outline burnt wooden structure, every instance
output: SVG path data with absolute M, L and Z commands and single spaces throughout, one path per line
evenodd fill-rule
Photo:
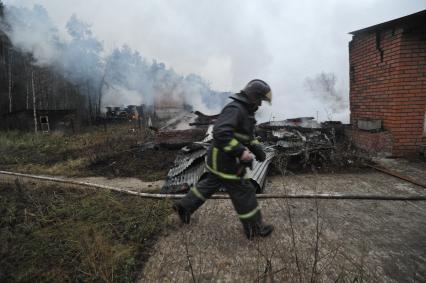
M 59 110 L 42 110 L 38 109 L 36 112 L 37 130 L 41 132 L 57 131 L 72 132 L 78 131 L 80 128 L 80 120 L 78 119 L 77 110 L 73 109 Z M 34 109 L 26 109 L 7 113 L 2 116 L 0 123 L 0 129 L 5 130 L 34 131 L 35 128 L 34 123 Z

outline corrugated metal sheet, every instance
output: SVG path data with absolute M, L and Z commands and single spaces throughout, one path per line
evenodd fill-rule
M 271 148 L 267 148 L 266 150 L 265 148 L 266 158 L 264 162 L 259 162 L 255 160 L 254 159 L 253 165 L 253 169 L 248 169 L 247 171 L 247 175 L 255 186 L 257 190 L 258 194 L 259 193 L 263 192 L 265 185 L 266 178 L 268 171 L 269 166 L 272 160 L 276 153 L 275 149 Z
M 175 166 L 171 168 L 166 179 L 166 182 L 162 189 L 162 193 L 176 193 L 186 191 L 197 182 L 204 172 L 208 172 L 205 166 L 204 158 L 207 151 L 206 149 L 201 149 L 194 152 L 183 154 L 176 159 Z M 255 186 L 258 193 L 263 191 L 269 166 L 276 152 L 273 148 L 268 148 L 265 150 L 266 156 L 266 160 L 262 162 L 253 161 L 253 169 L 247 169 L 247 175 Z
M 206 153 L 206 149 L 202 148 L 191 152 L 178 154 L 175 161 L 174 160 L 174 165 L 169 171 L 167 177 L 172 177 L 176 176 L 180 174 L 189 167 L 196 161 L 201 158 L 203 158 L 203 160 Z
M 175 193 L 184 192 L 188 191 L 190 187 L 196 184 L 201 176 L 206 171 L 204 159 L 203 157 L 202 159 L 192 164 L 184 171 L 180 174 L 170 177 L 169 176 L 166 178 L 166 182 L 162 189 L 162 193 Z
M 202 142 L 211 142 L 213 139 L 213 125 L 210 125 L 207 130 L 206 135 L 206 136 L 203 140 Z

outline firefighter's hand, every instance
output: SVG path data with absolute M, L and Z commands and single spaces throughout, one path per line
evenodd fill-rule
M 245 162 L 249 162 L 253 160 L 253 156 L 251 152 L 247 149 L 245 149 L 245 150 L 242 154 L 240 158 L 240 160 Z
M 253 153 L 255 156 L 257 161 L 261 162 L 265 161 L 266 157 L 266 155 L 262 145 L 261 144 L 258 144 L 254 145 L 250 148 Z

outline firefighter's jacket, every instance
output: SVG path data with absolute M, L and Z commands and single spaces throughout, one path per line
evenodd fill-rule
M 250 146 L 259 143 L 254 137 L 254 130 L 256 121 L 254 117 L 254 112 L 244 95 L 237 93 L 230 97 L 233 101 L 226 105 L 223 109 L 214 125 L 213 132 L 213 141 L 208 151 L 206 163 L 208 170 L 223 179 L 232 180 L 240 180 L 243 176 L 237 174 L 240 170 L 239 158 L 242 154 L 246 147 L 250 148 Z

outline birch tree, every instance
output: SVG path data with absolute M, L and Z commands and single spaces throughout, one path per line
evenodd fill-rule
M 34 127 L 34 131 L 37 135 L 38 128 L 37 130 L 37 123 L 36 106 L 36 102 L 35 85 L 34 75 L 34 71 L 32 68 L 31 75 L 32 90 L 33 104 L 33 109 Z
M 12 57 L 12 52 L 11 48 L 9 48 L 8 57 L 8 88 L 9 106 L 9 112 L 12 112 L 12 88 L 13 84 L 12 71 L 12 61 L 13 55 Z

